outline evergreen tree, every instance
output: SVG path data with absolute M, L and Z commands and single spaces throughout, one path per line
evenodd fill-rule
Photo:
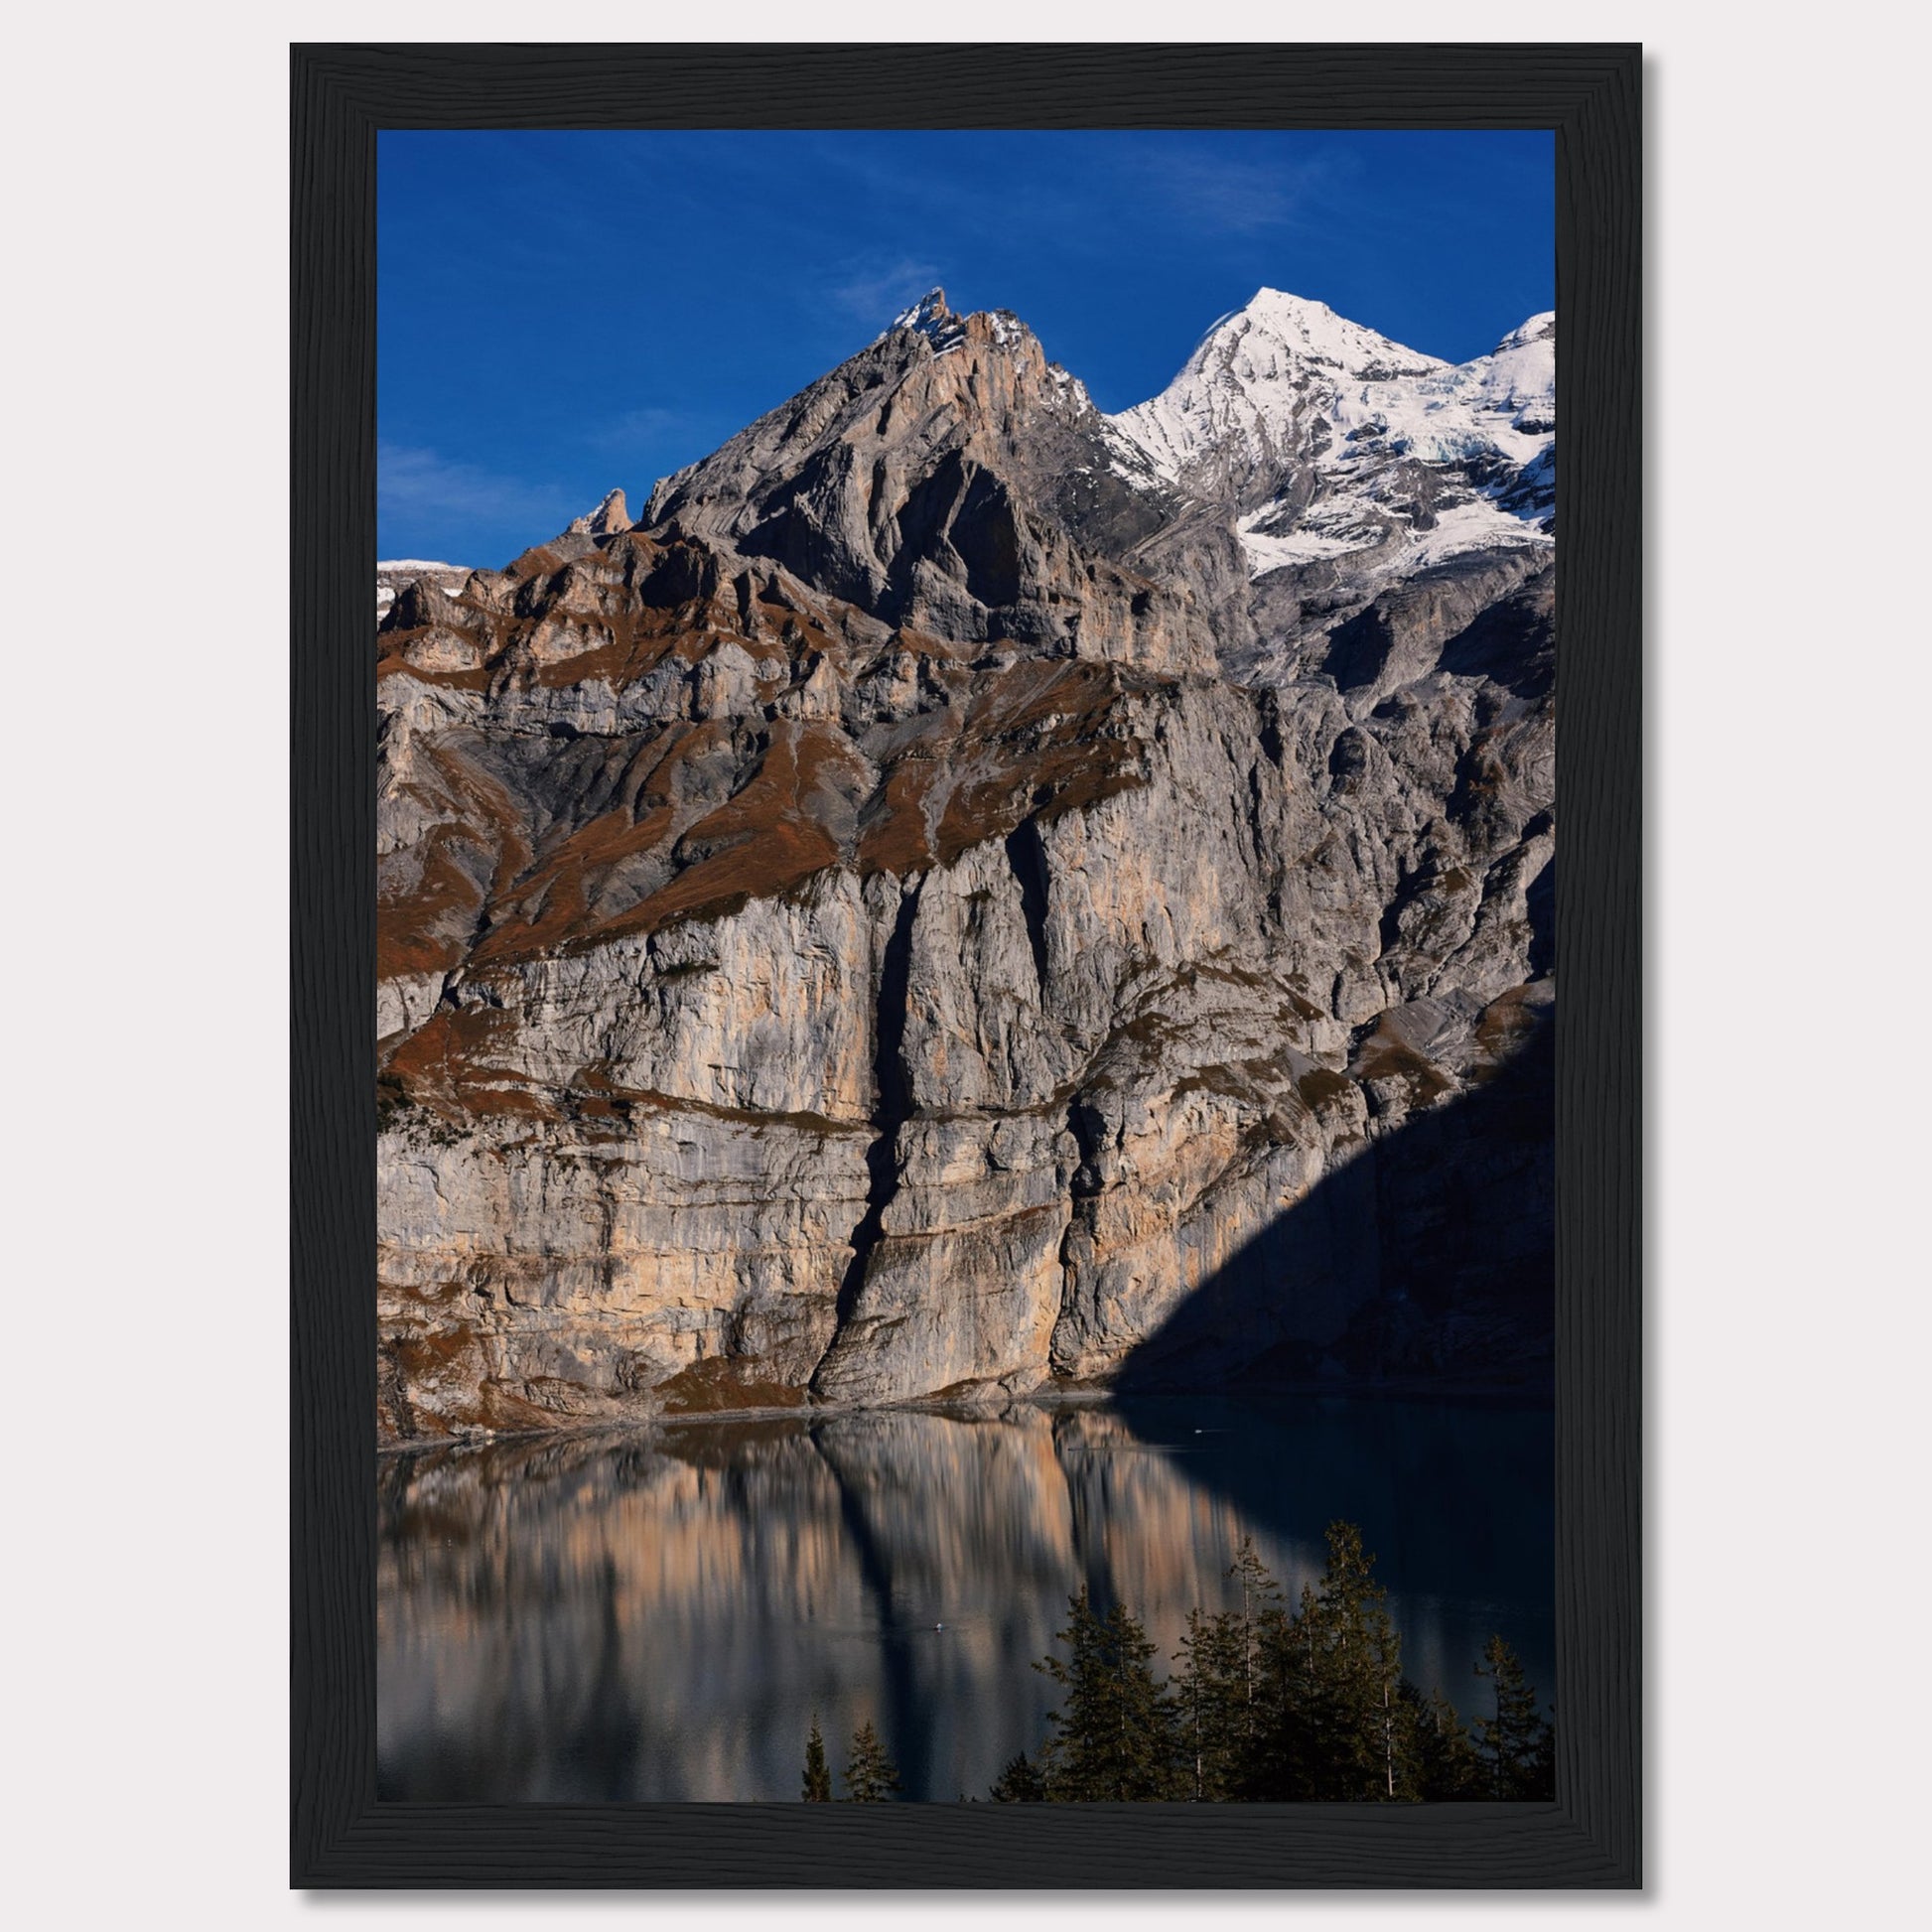
M 853 1735 L 849 1759 L 842 1776 L 848 1800 L 855 1802 L 885 1802 L 902 1789 L 897 1768 L 887 1754 L 869 1718 Z
M 1251 1796 L 1258 1780 L 1257 1761 L 1277 1699 L 1267 1665 L 1271 1636 L 1283 1621 L 1279 1587 L 1254 1550 L 1251 1538 L 1245 1538 L 1227 1575 L 1241 1582 L 1241 1606 L 1212 1617 L 1193 1610 L 1176 1659 L 1183 1667 L 1173 1685 L 1188 1795 L 1201 1800 L 1233 1800 Z
M 1313 1726 L 1321 1707 L 1319 1693 L 1323 1661 L 1315 1642 L 1317 1622 L 1313 1591 L 1304 1587 L 1298 1611 L 1292 1615 L 1279 1603 L 1268 1606 L 1256 1620 L 1257 1698 L 1251 1732 L 1240 1764 L 1238 1797 L 1255 1802 L 1302 1802 L 1317 1796 L 1319 1749 Z
M 1493 1682 L 1495 1715 L 1476 1720 L 1475 1749 L 1491 1796 L 1513 1800 L 1550 1799 L 1555 1797 L 1554 1742 L 1552 1728 L 1539 1713 L 1534 1689 L 1526 1684 L 1519 1660 L 1500 1635 L 1492 1635 L 1474 1674 Z
M 1386 1592 L 1373 1579 L 1373 1558 L 1364 1551 L 1359 1528 L 1339 1523 L 1330 1527 L 1329 1543 L 1330 1574 L 1338 1576 L 1348 1614 L 1342 1625 L 1344 1698 L 1350 1712 L 1349 1727 L 1360 1741 L 1359 1755 L 1368 1765 L 1363 1795 L 1384 1801 L 1416 1801 L 1420 1796 L 1412 1708 L 1401 1698 L 1401 1640 L 1386 1607 Z M 1324 1579 L 1324 1598 L 1331 1587 Z
M 829 1802 L 832 1798 L 831 1779 L 818 1721 L 815 1713 L 807 1740 L 802 1781 L 802 1799 L 806 1802 Z
M 1409 1800 L 1421 1797 L 1413 1708 L 1401 1697 L 1400 1643 L 1358 1528 L 1338 1521 L 1328 1528 L 1326 1569 L 1318 1590 L 1304 1589 L 1298 1613 L 1270 1646 L 1269 1671 L 1277 1686 L 1276 1706 L 1253 1795 L 1279 1799 L 1330 1801 Z
M 1231 1750 L 1243 1783 L 1252 1781 L 1249 1775 L 1262 1734 L 1279 1706 L 1280 1690 L 1271 1683 L 1266 1661 L 1271 1651 L 1282 1651 L 1290 1625 L 1279 1585 L 1261 1562 L 1250 1537 L 1244 1537 L 1228 1575 L 1241 1583 L 1242 1600 L 1234 1630 L 1237 1652 L 1239 1706 L 1235 1719 Z
M 1493 1638 L 1476 1673 L 1495 1685 L 1495 1715 L 1469 1730 L 1440 1692 L 1427 1698 L 1401 1674 L 1401 1643 L 1358 1528 L 1338 1521 L 1328 1528 L 1325 1574 L 1290 1613 L 1273 1579 L 1245 1539 L 1229 1575 L 1242 1580 L 1239 1608 L 1190 1614 L 1171 1684 L 1160 1685 L 1149 1666 L 1156 1649 L 1124 1605 L 1100 1617 L 1085 1590 L 1069 1600 L 1069 1625 L 1055 1636 L 1067 1653 L 1035 1664 L 1067 1692 L 1038 1753 L 1014 1757 L 991 1789 L 1001 1801 L 1108 1802 L 1175 1798 L 1203 1801 L 1449 1801 L 1499 1796 L 1526 1800 L 1554 1796 L 1554 1735 L 1507 1645 Z
M 1047 1796 L 1039 1773 L 1024 1750 L 1008 1763 L 990 1789 L 990 1797 L 997 1802 L 1040 1802 Z
M 1241 1726 L 1248 1710 L 1243 1696 L 1242 1645 L 1238 1616 L 1234 1611 L 1207 1617 L 1198 1607 L 1189 1613 L 1187 1632 L 1175 1656 L 1182 1669 L 1172 1684 L 1181 1742 L 1185 1795 L 1197 1801 L 1218 1801 L 1237 1795 L 1241 1769 Z
M 1226 1576 L 1238 1580 L 1243 1597 L 1236 1615 L 1236 1630 L 1241 1642 L 1240 1666 L 1245 1703 L 1255 1702 L 1259 1663 L 1255 1637 L 1266 1612 L 1280 1605 L 1281 1589 L 1253 1547 L 1252 1537 L 1244 1536 Z
M 1409 1708 L 1416 1752 L 1417 1777 L 1421 1797 L 1427 1801 L 1459 1801 L 1488 1796 L 1487 1779 L 1466 1730 L 1453 1707 L 1438 1691 L 1425 1701 L 1417 1687 L 1404 1678 L 1399 1690 Z
M 1070 1651 L 1066 1661 L 1052 1655 L 1036 1666 L 1066 1690 L 1064 1704 L 1048 1718 L 1053 1733 L 1041 1754 L 1040 1769 L 1048 1799 L 1058 1802 L 1112 1802 L 1163 1799 L 1185 1795 L 1179 1774 L 1180 1740 L 1172 1698 L 1148 1666 L 1156 1651 L 1138 1620 L 1120 1603 L 1100 1618 L 1084 1587 L 1070 1601 L 1069 1625 L 1055 1636 Z

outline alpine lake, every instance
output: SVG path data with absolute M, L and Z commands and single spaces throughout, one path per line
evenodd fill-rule
M 1009 1758 L 1041 1743 L 1057 1687 L 1036 1669 L 1084 1583 L 1100 1610 L 1122 1600 L 1143 1620 L 1169 1668 L 1192 1607 L 1217 1611 L 1239 1601 L 1227 1569 L 1246 1535 L 1292 1600 L 1322 1574 L 1324 1528 L 1338 1517 L 1360 1525 L 1403 1641 L 1404 1674 L 1471 1715 L 1484 1708 L 1472 1667 L 1491 1631 L 1509 1639 L 1546 1708 L 1554 1696 L 1553 1413 L 1546 1407 L 1318 1393 L 1257 1400 L 1171 1397 L 1014 1406 L 996 1414 L 900 1410 L 670 1422 L 648 1432 L 536 1437 L 388 1453 L 378 1461 L 378 1794 L 392 1800 L 534 1802 L 795 1801 L 808 1729 L 817 1719 L 835 1770 L 856 1727 L 872 1721 L 913 1801 L 982 1798 Z

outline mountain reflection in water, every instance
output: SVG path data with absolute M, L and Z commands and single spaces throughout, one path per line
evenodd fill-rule
M 982 1797 L 1006 1760 L 1039 1742 L 1057 1687 L 1035 1670 L 1083 1581 L 1101 1607 L 1125 1599 L 1170 1659 L 1192 1606 L 1229 1606 L 1228 1563 L 1245 1532 L 1292 1596 L 1320 1575 L 1323 1527 L 1336 1516 L 1360 1523 L 1390 1596 L 1410 1677 L 1475 1710 L 1473 1662 L 1492 1629 L 1511 1639 L 1546 1704 L 1553 1688 L 1552 1415 L 1546 1410 L 1327 1397 L 1250 1404 L 1182 1399 L 1058 1408 L 1019 1406 L 997 1416 L 892 1412 L 668 1426 L 659 1436 L 550 1438 L 413 1452 L 381 1460 L 378 1589 L 378 1781 L 384 1799 L 589 1801 L 796 1800 L 805 1734 L 816 1713 L 836 1771 L 853 1728 L 871 1717 L 915 1800 Z

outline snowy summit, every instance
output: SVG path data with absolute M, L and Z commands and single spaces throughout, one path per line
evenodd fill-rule
M 1555 335 L 1553 315 L 1531 317 L 1488 354 L 1454 366 L 1350 322 L 1319 302 L 1264 287 L 1245 308 L 1215 323 L 1165 392 L 1108 420 L 1144 453 L 1155 478 L 1191 495 L 1234 502 L 1252 574 L 1389 548 L 1389 567 L 1411 569 L 1468 549 L 1547 544 L 1554 501 Z

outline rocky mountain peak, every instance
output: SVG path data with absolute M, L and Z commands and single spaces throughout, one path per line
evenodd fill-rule
M 936 356 L 967 345 L 997 349 L 1002 348 L 1017 350 L 1026 360 L 1044 370 L 1045 358 L 1033 332 L 1011 309 L 976 312 L 963 316 L 950 308 L 942 288 L 934 288 L 917 303 L 898 314 L 878 341 L 883 343 L 900 331 L 918 335 L 930 344 Z M 1072 382 L 1061 372 L 1061 388 Z
M 418 583 L 426 583 L 448 596 L 457 592 L 472 574 L 470 567 L 423 559 L 379 560 L 376 566 L 376 610 L 378 622 L 387 617 L 400 595 Z
M 594 510 L 571 521 L 565 534 L 598 536 L 613 535 L 631 527 L 624 490 L 620 487 L 609 490 Z
M 934 287 L 926 295 L 894 318 L 887 332 L 909 331 L 922 336 L 937 349 L 952 346 L 964 337 L 964 319 L 952 312 L 942 288 Z
M 638 526 L 780 564 L 802 581 L 901 626 L 1036 651 L 1206 670 L 1214 659 L 1203 616 L 1177 588 L 1153 584 L 1129 562 L 1136 547 L 1159 532 L 1168 504 L 1141 452 L 1112 433 L 1078 381 L 1048 360 L 1036 337 L 1009 310 L 956 314 L 938 288 L 901 314 L 875 342 L 704 459 L 656 485 Z

